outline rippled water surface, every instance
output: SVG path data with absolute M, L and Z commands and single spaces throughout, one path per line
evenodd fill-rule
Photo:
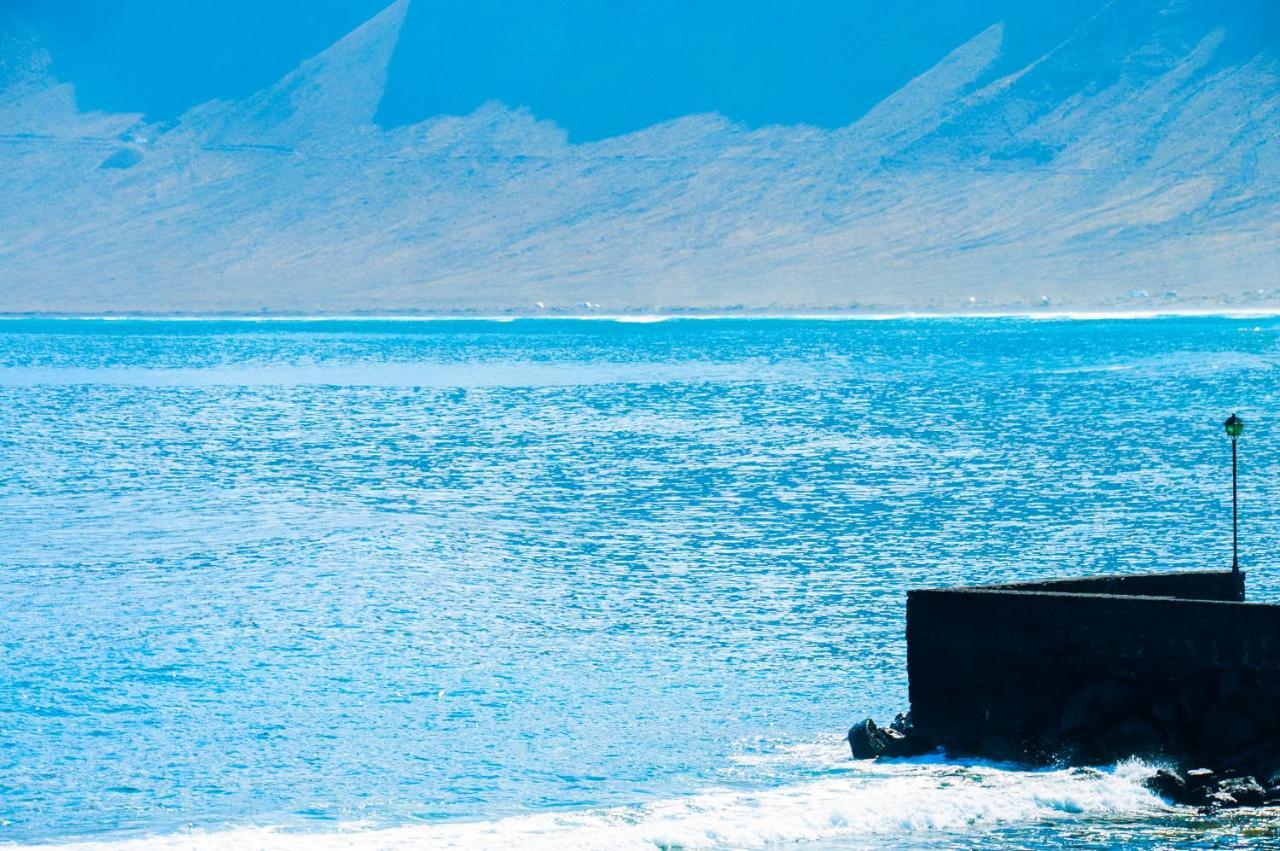
M 209 322 L 6 320 L 0 333 L 0 843 L 100 842 L 187 846 L 554 847 L 747 846 L 804 840 L 816 847 L 1272 843 L 1278 825 L 1256 813 L 1214 822 L 1162 806 L 1138 785 L 1145 767 L 1029 773 L 927 760 L 876 767 L 849 763 L 838 736 L 855 719 L 905 709 L 904 591 L 944 583 L 1229 565 L 1229 447 L 1219 423 L 1232 409 L 1244 416 L 1242 550 L 1253 600 L 1280 599 L 1280 580 L 1268 569 L 1280 540 L 1269 507 L 1280 504 L 1275 414 L 1280 407 L 1280 320 L 1186 318 L 1131 321 L 930 320 L 830 321 Z

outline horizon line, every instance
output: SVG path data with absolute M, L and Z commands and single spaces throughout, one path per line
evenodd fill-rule
M 1237 319 L 1280 318 L 1280 306 L 1260 308 L 1170 309 L 1136 311 L 1114 310 L 970 311 L 962 312 L 906 311 L 861 312 L 687 313 L 484 314 L 370 313 L 343 314 L 307 313 L 286 314 L 228 313 L 0 313 L 0 321 L 206 322 L 279 323 L 367 322 L 483 322 L 506 323 L 521 321 L 609 321 L 626 324 L 652 324 L 683 320 L 710 321 L 750 320 L 757 321 L 866 321 L 975 319 L 1074 320 L 1090 321 L 1177 318 L 1214 318 Z

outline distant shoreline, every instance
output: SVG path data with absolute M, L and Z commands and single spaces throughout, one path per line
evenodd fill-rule
M 447 313 L 431 314 L 407 313 L 306 314 L 192 313 L 0 313 L 0 321 L 214 322 L 273 323 L 373 322 L 483 322 L 504 323 L 531 321 L 589 321 L 628 324 L 651 324 L 682 320 L 715 321 L 749 320 L 756 321 L 872 321 L 919 320 L 1010 319 L 1050 321 L 1079 320 L 1085 321 L 1196 318 L 1252 319 L 1280 317 L 1280 306 L 1261 308 L 1172 309 L 1137 311 L 1105 310 L 1031 310 L 942 312 L 920 311 L 849 312 L 712 312 L 644 313 L 567 313 L 497 314 Z

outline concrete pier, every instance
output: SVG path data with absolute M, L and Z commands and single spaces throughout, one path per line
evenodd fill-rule
M 1244 575 L 1223 571 L 1106 577 L 909 592 L 907 612 L 908 658 L 912 720 L 920 736 L 957 753 L 1034 762 L 1099 762 L 1130 755 L 1158 755 L 1186 765 L 1225 765 L 1247 753 L 1269 748 L 1280 738 L 1280 606 L 1244 603 Z

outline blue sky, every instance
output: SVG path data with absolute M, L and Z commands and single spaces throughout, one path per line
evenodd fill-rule
M 413 0 L 379 115 L 384 125 L 406 124 L 440 113 L 462 114 L 491 99 L 528 108 L 565 126 L 575 140 L 604 138 L 692 112 L 717 111 L 750 125 L 809 123 L 825 127 L 843 126 L 977 32 L 998 21 L 1007 23 L 1005 67 L 1031 60 L 1048 49 L 1101 5 L 1102 0 L 1038 0 L 1033 4 L 1011 0 L 922 0 L 912 3 L 824 0 L 798 2 L 642 0 L 626 3 L 597 0 L 518 2 L 491 0 Z M 195 104 L 214 97 L 242 97 L 270 83 L 383 8 L 385 0 L 226 0 L 218 4 L 173 3 L 169 0 L 5 0 L 7 23 L 35 32 L 51 50 L 57 75 L 76 84 L 83 108 L 144 112 L 154 119 L 170 119 Z

